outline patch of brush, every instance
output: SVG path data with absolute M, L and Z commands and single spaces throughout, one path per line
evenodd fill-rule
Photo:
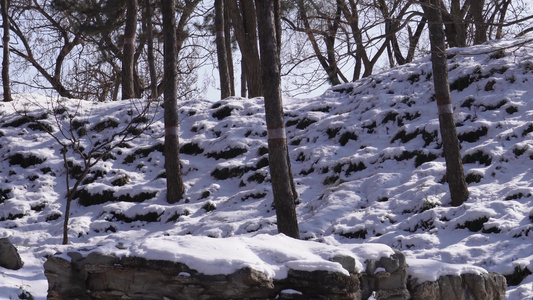
M 476 163 L 476 162 L 486 166 L 489 166 L 492 162 L 492 157 L 488 154 L 486 153 L 482 150 L 476 150 L 475 152 L 466 154 L 462 159 L 462 164 Z
M 484 226 L 485 223 L 488 222 L 489 218 L 490 217 L 484 216 L 473 220 L 467 221 L 463 224 L 458 224 L 455 228 L 462 229 L 467 229 L 472 232 L 478 232 L 482 230 Z
M 217 167 L 211 172 L 211 176 L 218 180 L 225 180 L 231 178 L 240 177 L 249 171 L 253 169 L 252 168 L 245 166 L 238 166 L 234 167 Z
M 519 193 L 516 193 L 509 195 L 505 197 L 505 200 L 518 200 L 524 198 L 529 198 L 533 195 L 530 193 L 525 194 L 521 192 L 517 192 Z
M 236 148 L 230 148 L 223 151 L 217 152 L 210 152 L 206 154 L 206 157 L 211 158 L 215 158 L 216 160 L 221 159 L 231 159 L 243 154 L 247 152 L 249 150 L 245 148 L 234 147 Z
M 183 210 L 183 211 L 179 213 L 176 210 L 166 221 L 166 223 L 173 222 L 177 222 L 181 216 L 186 216 L 190 215 L 190 211 L 186 209 Z
M 431 218 L 421 218 L 415 225 L 405 230 L 412 233 L 414 233 L 418 231 L 426 232 L 431 230 L 435 228 L 434 224 L 434 220 Z
M 134 153 L 129 155 L 124 159 L 124 163 L 127 164 L 133 163 L 136 159 L 141 158 L 147 157 L 149 154 L 155 151 L 158 151 L 162 153 L 164 152 L 164 146 L 161 142 L 150 147 L 142 148 L 140 148 L 134 151 Z
M 357 134 L 354 133 L 349 131 L 345 131 L 341 136 L 339 140 L 339 144 L 342 146 L 345 146 L 350 140 L 357 141 L 358 137 Z
M 527 145 L 515 145 L 512 150 L 514 155 L 517 157 L 518 157 L 524 154 L 529 148 L 529 146 Z
M 331 139 L 335 138 L 340 131 L 341 129 L 341 127 L 335 127 L 333 128 L 327 128 L 326 130 L 326 134 L 327 134 L 329 139 Z
M 410 113 L 408 112 L 398 116 L 396 119 L 397 119 L 397 125 L 400 126 L 404 126 L 406 122 L 404 121 L 412 121 L 420 117 L 422 115 L 418 111 L 414 113 Z
M 255 166 L 255 170 L 256 170 L 269 166 L 269 160 L 267 156 L 260 158 Z
M 45 221 L 48 222 L 53 221 L 59 219 L 62 215 L 61 213 L 57 212 L 56 213 L 52 213 L 47 216 L 46 217 Z
M 482 78 L 486 78 L 490 76 L 491 75 L 482 75 L 481 72 L 481 67 L 478 66 L 471 74 L 469 74 L 459 77 L 453 81 L 450 85 L 450 91 L 455 91 L 453 90 L 462 91 L 467 88 L 474 82 L 476 82 L 482 79 Z
M 255 182 L 259 183 L 259 184 L 264 182 L 265 181 L 267 177 L 267 173 L 259 172 L 255 172 L 247 178 L 247 181 L 250 182 Z
M 362 125 L 362 128 L 365 129 L 368 134 L 372 134 L 374 131 L 374 130 L 377 126 L 376 121 L 375 121 L 371 122 L 372 123 Z
M 47 158 L 41 158 L 31 153 L 27 154 L 17 153 L 14 154 L 9 156 L 8 159 L 11 166 L 15 165 L 19 165 L 23 168 L 28 168 L 28 167 L 40 164 L 47 160 L 45 159 Z
M 217 208 L 215 203 L 211 201 L 207 201 L 201 208 L 205 210 L 206 212 L 210 212 L 216 210 Z
M 13 220 L 20 219 L 24 217 L 24 214 L 20 213 L 16 214 L 9 213 L 8 216 L 4 217 L 0 217 L 0 221 Z
M 516 265 L 513 273 L 505 275 L 504 273 L 504 276 L 506 279 L 508 287 L 509 286 L 516 286 L 520 285 L 523 280 L 528 276 L 532 274 L 533 274 L 528 268 L 527 266 L 523 268 L 519 265 Z
M 218 120 L 222 120 L 230 116 L 232 112 L 235 108 L 233 107 L 227 106 L 223 106 L 212 113 L 212 117 L 217 119 Z M 217 107 L 211 107 L 214 108 L 219 108 Z
M 366 239 L 366 237 L 368 233 L 367 229 L 359 229 L 361 230 L 353 231 L 348 231 L 339 233 L 340 236 L 351 239 Z
M 460 142 L 468 142 L 473 143 L 479 141 L 482 137 L 486 136 L 488 132 L 488 128 L 484 126 L 481 127 L 476 129 L 475 130 L 459 134 L 458 133 L 458 138 Z
M 465 182 L 468 184 L 474 183 L 478 183 L 482 181 L 483 175 L 477 172 L 468 172 L 465 176 Z
M 4 203 L 5 200 L 9 199 L 10 194 L 12 190 L 10 189 L 0 189 L 0 204 Z
M 524 137 L 530 133 L 533 132 L 533 123 L 530 123 L 528 127 L 525 129 L 524 130 L 522 133 L 522 137 Z
M 95 182 L 96 180 L 100 178 L 104 178 L 107 173 L 105 170 L 94 170 L 90 171 L 87 177 L 82 183 L 83 184 L 89 184 Z
M 117 120 L 110 118 L 109 118 L 99 122 L 92 127 L 91 130 L 95 132 L 101 132 L 107 129 L 114 128 L 118 127 L 119 123 Z
M 395 160 L 399 161 L 408 160 L 414 158 L 415 158 L 415 166 L 416 168 L 427 162 L 433 161 L 437 159 L 439 155 L 433 154 L 435 153 L 427 152 L 427 153 L 421 150 L 410 151 L 404 150 L 401 154 L 394 157 Z
M 113 195 L 115 191 L 111 190 L 105 190 L 100 193 L 96 193 L 92 194 L 85 189 L 80 189 L 76 194 L 74 199 L 78 199 L 78 203 L 83 206 L 89 206 L 101 204 L 109 202 L 126 202 L 141 203 L 156 196 L 158 192 L 142 192 L 134 195 L 126 194 L 118 196 Z
M 241 201 L 245 201 L 251 198 L 254 199 L 261 199 L 263 198 L 268 194 L 264 192 L 257 192 L 255 193 L 247 194 L 242 197 L 241 196 Z
M 398 132 L 397 132 L 393 138 L 392 137 L 391 143 L 393 143 L 397 140 L 399 140 L 404 144 L 410 141 L 415 138 L 424 131 L 418 128 L 413 131 L 409 132 L 408 132 L 404 129 L 402 129 Z
M 17 128 L 29 123 L 34 122 L 48 118 L 48 114 L 44 113 L 43 115 L 37 116 L 23 115 L 19 117 L 14 119 L 13 121 L 3 124 L 2 127 L 17 127 Z
M 137 214 L 133 217 L 129 217 L 121 213 L 113 212 L 113 211 L 109 213 L 113 216 L 112 217 L 107 219 L 107 221 L 115 221 L 127 223 L 130 223 L 138 221 L 145 222 L 159 222 L 161 221 L 161 217 L 163 213 L 153 212 L 148 212 L 144 214 Z

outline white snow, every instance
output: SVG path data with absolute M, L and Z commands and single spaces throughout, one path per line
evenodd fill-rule
M 93 193 L 111 192 L 117 197 L 133 197 L 142 192 L 156 195 L 142 202 L 108 202 L 84 207 L 74 200 L 70 217 L 68 245 L 61 245 L 66 189 L 66 174 L 59 144 L 43 131 L 33 129 L 27 124 L 12 126 L 22 111 L 37 118 L 61 104 L 80 121 L 86 121 L 89 135 L 80 139 L 83 148 L 90 149 L 105 139 L 121 139 L 113 134 L 123 129 L 146 101 L 139 100 L 104 103 L 91 103 L 33 95 L 15 95 L 15 103 L 0 103 L 0 200 L 0 237 L 9 237 L 19 250 L 25 265 L 18 272 L 0 268 L 0 299 L 16 299 L 23 289 L 41 300 L 46 298 L 47 285 L 42 266 L 46 256 L 82 249 L 82 254 L 94 251 L 182 262 L 204 274 L 226 274 L 247 266 L 265 272 L 270 278 L 284 278 L 288 269 L 348 272 L 330 258 L 339 255 L 355 257 L 357 270 L 365 270 L 365 261 L 391 255 L 396 248 L 406 255 L 410 275 L 424 282 L 448 274 L 479 273 L 490 271 L 512 274 L 516 267 L 533 271 L 533 171 L 533 69 L 533 42 L 517 47 L 509 47 L 532 38 L 528 36 L 521 39 L 492 42 L 475 48 L 450 49 L 450 83 L 478 68 L 482 76 L 463 89 L 451 92 L 458 133 L 463 134 L 462 155 L 474 158 L 464 164 L 465 174 L 477 179 L 469 183 L 470 199 L 460 207 L 451 207 L 448 186 L 442 179 L 446 172 L 442 151 L 436 103 L 432 100 L 431 65 L 428 58 L 352 83 L 334 87 L 320 97 L 287 101 L 284 108 L 291 162 L 299 197 L 297 212 L 302 241 L 278 235 L 268 168 L 263 165 L 267 143 L 262 99 L 229 98 L 214 104 L 234 110 L 222 120 L 212 116 L 214 103 L 197 99 L 180 103 L 180 143 L 199 146 L 203 153 L 181 153 L 186 190 L 185 199 L 175 204 L 165 202 L 164 159 L 161 152 L 145 150 L 163 143 L 162 110 L 155 104 L 149 114 L 152 124 L 140 123 L 145 131 L 140 137 L 112 151 L 112 158 L 100 161 L 93 169 L 94 182 L 87 182 L 82 188 Z M 533 299 L 533 275 L 528 275 L 520 285 L 508 286 L 507 300 Z M 46 159 L 43 163 L 26 167 L 10 163 L 10 157 L 18 153 Z M 65 114 L 56 119 L 50 112 L 43 121 L 57 133 L 58 125 L 67 126 L 70 119 Z M 230 159 L 207 157 L 210 153 L 226 151 L 236 147 L 248 151 Z M 95 133 L 89 129 L 99 122 L 108 119 L 118 122 L 117 127 Z M 507 45 L 504 58 L 494 59 L 485 51 Z M 233 177 L 218 180 L 213 176 L 226 168 L 238 173 Z M 465 136 L 485 127 L 486 134 L 471 140 Z M 112 181 L 127 175 L 131 181 L 119 187 Z M 81 158 L 69 151 L 69 159 L 80 166 Z M 491 90 L 485 88 L 490 79 L 496 82 Z M 204 209 L 209 202 L 215 210 Z M 300 124 L 306 118 L 310 124 Z

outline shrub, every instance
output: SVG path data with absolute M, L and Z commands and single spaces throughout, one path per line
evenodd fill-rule
M 341 146 L 345 146 L 348 142 L 348 141 L 352 140 L 357 141 L 358 137 L 355 133 L 348 131 L 342 134 L 339 140 L 339 142 Z
M 118 127 L 119 123 L 116 120 L 112 119 L 107 119 L 102 121 L 101 121 L 94 125 L 91 129 L 93 131 L 97 132 L 101 132 L 109 128 L 114 128 Z
M 528 268 L 528 267 L 523 268 L 519 265 L 516 265 L 514 271 L 512 274 L 504 275 L 506 279 L 509 286 L 517 286 L 528 276 L 532 274 L 533 274 Z
M 464 225 L 457 225 L 457 228 L 464 229 L 466 228 L 472 232 L 477 232 L 483 229 L 484 223 L 485 223 L 490 219 L 486 216 L 482 217 L 481 217 L 474 220 L 468 221 L 465 222 Z
M 216 118 L 219 120 L 221 120 L 231 115 L 231 112 L 236 108 L 232 108 L 228 106 L 225 106 L 213 112 L 212 117 Z M 215 108 L 214 106 L 213 108 Z
M 211 152 L 206 154 L 206 157 L 211 158 L 211 157 L 216 159 L 217 160 L 222 158 L 223 159 L 231 159 L 236 157 L 249 151 L 245 148 L 241 148 L 235 147 L 237 148 L 232 148 L 219 152 Z
M 488 166 L 490 165 L 492 161 L 492 157 L 481 150 L 478 150 L 473 153 L 465 155 L 462 160 L 463 164 L 479 162 L 481 164 L 485 164 L 483 165 Z
M 200 148 L 197 143 L 187 143 L 180 146 L 180 153 L 192 155 L 195 155 L 200 154 L 204 152 L 204 149 Z
M 207 212 L 208 212 L 212 211 L 216 209 L 216 205 L 215 203 L 211 201 L 207 201 L 202 207 L 202 209 L 203 209 Z
M 23 168 L 27 168 L 31 166 L 43 163 L 46 159 L 40 158 L 32 154 L 26 155 L 24 155 L 20 153 L 16 153 L 8 157 L 10 165 L 19 165 Z
M 458 135 L 458 139 L 462 142 L 471 142 L 469 143 L 477 142 L 481 137 L 485 136 L 488 132 L 488 128 L 484 126 L 473 131 L 464 133 Z
M 365 239 L 368 233 L 366 229 L 362 229 L 354 232 L 344 232 L 340 233 L 340 235 L 346 238 L 355 239 Z

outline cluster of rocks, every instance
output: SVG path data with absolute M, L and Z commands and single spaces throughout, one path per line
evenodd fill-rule
M 379 300 L 399 300 L 414 299 L 418 300 L 505 299 L 506 280 L 502 275 L 496 273 L 476 274 L 466 274 L 458 276 L 449 275 L 440 277 L 436 282 L 419 282 L 415 279 L 407 278 L 407 266 L 404 255 L 397 250 L 394 255 L 376 260 L 367 261 L 365 272 L 357 274 L 353 257 L 340 256 L 330 259 L 339 263 L 349 271 L 349 275 L 337 272 L 289 270 L 287 278 L 279 280 L 269 278 L 263 273 L 248 267 L 227 275 L 207 275 L 199 273 L 182 263 L 152 260 L 136 257 L 117 257 L 94 252 L 84 256 L 77 252 L 71 252 L 68 259 L 55 256 L 49 257 L 44 266 L 49 285 L 48 300 L 75 299 L 91 300 L 96 299 L 146 299 L 319 299 L 367 299 L 372 295 Z

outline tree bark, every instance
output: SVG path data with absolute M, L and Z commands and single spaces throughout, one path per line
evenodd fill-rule
M 261 96 L 263 95 L 261 76 L 261 62 L 259 56 L 259 52 L 257 44 L 257 24 L 255 8 L 253 2 L 249 0 L 241 0 L 238 5 L 236 0 L 227 0 L 228 9 L 230 12 L 235 35 L 243 58 L 248 90 L 248 96 L 251 98 Z
M 269 165 L 277 219 L 278 231 L 291 237 L 299 239 L 299 232 L 295 207 L 295 200 L 291 184 L 290 163 L 287 156 L 288 151 L 284 125 L 284 118 L 281 93 L 281 69 L 279 51 L 280 39 L 276 19 L 280 17 L 277 13 L 280 6 L 279 0 L 256 0 L 256 6 L 259 18 L 259 37 L 261 56 L 262 81 L 264 90 L 266 123 L 268 135 Z
M 167 185 L 167 203 L 175 203 L 182 199 L 184 192 L 184 186 L 182 178 L 179 156 L 178 117 L 177 94 L 177 44 L 176 31 L 175 0 L 161 0 L 162 7 L 164 40 L 164 112 L 165 140 L 164 150 Z
M 451 5 L 450 12 L 446 11 L 442 0 L 439 2 L 441 13 L 442 13 L 441 18 L 445 27 L 445 32 L 448 43 L 450 47 L 466 47 L 466 35 L 467 25 L 464 19 L 466 7 L 464 4 L 462 9 L 459 0 L 452 0 Z
M 481 44 L 487 41 L 487 33 L 488 27 L 484 20 L 483 15 L 483 11 L 485 0 L 478 0 L 474 1 L 471 1 L 470 13 L 473 19 L 474 23 L 475 30 L 474 37 L 474 45 Z
M 1 12 L 3 24 L 2 23 L 3 31 L 3 49 L 2 72 L 2 78 L 4 98 L 3 101 L 8 102 L 12 101 L 12 97 L 11 93 L 9 71 L 10 61 L 9 57 L 10 53 L 9 49 L 10 35 L 10 22 L 8 12 L 9 4 L 8 0 L 0 0 L 0 6 Z
M 465 202 L 468 198 L 469 194 L 465 180 L 459 144 L 453 114 L 453 108 L 449 88 L 445 44 L 445 38 L 439 0 L 425 0 L 422 5 L 425 15 L 429 22 L 429 29 L 431 48 L 431 55 L 435 96 L 437 101 L 441 134 L 443 142 L 443 148 L 446 164 L 446 175 L 449 186 L 452 206 L 459 206 Z
M 158 97 L 157 88 L 157 75 L 156 71 L 154 54 L 153 39 L 152 13 L 151 1 L 150 0 L 146 0 L 145 23 L 147 39 L 147 55 L 149 68 L 150 78 L 150 98 L 154 99 Z
M 224 23 L 225 43 L 228 66 L 230 85 L 230 90 L 231 96 L 236 96 L 235 85 L 233 58 L 232 48 L 231 31 L 232 26 L 231 25 L 230 13 L 229 12 L 226 5 L 224 5 Z M 223 0 L 223 4 L 227 2 L 227 0 Z
M 240 65 L 241 67 L 241 83 L 240 88 L 241 86 L 240 93 L 241 97 L 246 98 L 248 94 L 246 93 L 248 92 L 247 87 L 246 69 L 244 59 L 242 56 Z
M 214 0 L 215 12 L 215 19 L 216 41 L 217 54 L 219 75 L 220 79 L 221 99 L 227 98 L 231 96 L 231 86 L 228 63 L 227 58 L 226 47 L 225 30 L 224 9 L 225 11 L 223 0 Z
M 138 5 L 137 0 L 127 0 L 126 23 L 124 34 L 122 68 L 122 99 L 130 99 L 135 97 L 135 92 L 134 88 L 135 84 L 134 75 L 134 64 L 135 44 L 137 20 L 137 15 Z

